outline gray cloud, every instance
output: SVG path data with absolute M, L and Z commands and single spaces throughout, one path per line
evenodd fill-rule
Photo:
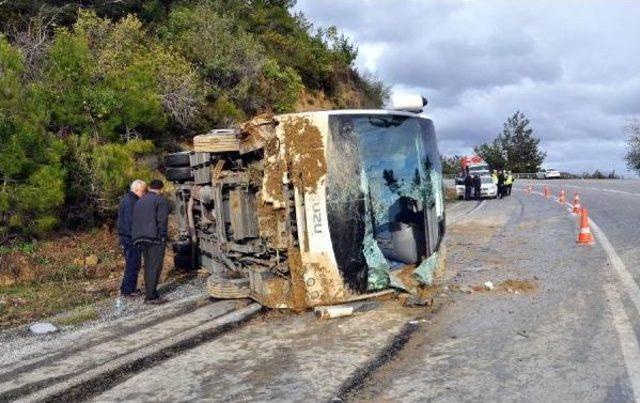
M 430 99 L 428 110 L 437 128 L 442 153 L 469 153 L 474 145 L 491 140 L 501 130 L 503 121 L 518 108 L 528 116 L 537 135 L 542 139 L 541 146 L 548 154 L 546 163 L 556 168 L 577 171 L 597 169 L 624 171 L 625 134 L 623 129 L 628 119 L 640 116 L 640 55 L 637 51 L 637 39 L 640 35 L 640 3 L 629 1 L 540 1 L 536 2 L 492 1 L 477 2 L 453 1 L 425 1 L 357 0 L 337 1 L 299 0 L 297 7 L 313 22 L 322 26 L 335 25 L 353 39 L 360 49 L 357 65 L 360 70 L 371 70 L 398 91 L 419 91 Z

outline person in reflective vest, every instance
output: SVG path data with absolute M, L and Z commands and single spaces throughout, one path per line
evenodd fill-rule
M 511 171 L 508 171 L 506 176 L 505 179 L 505 193 L 508 197 L 509 196 L 511 195 L 512 185 L 514 181 L 514 179 Z
M 491 176 L 491 181 L 492 179 L 493 184 L 497 185 L 498 183 L 498 177 L 497 172 L 498 171 L 494 170 Z

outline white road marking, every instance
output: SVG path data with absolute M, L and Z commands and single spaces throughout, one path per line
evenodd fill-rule
M 632 276 L 620 258 L 604 233 L 596 223 L 591 219 L 589 219 L 590 226 L 594 235 L 602 246 L 609 258 L 611 265 L 614 269 L 632 301 L 639 313 L 640 313 L 640 289 Z
M 640 197 L 640 193 L 635 193 L 619 190 L 606 188 L 602 188 L 587 186 L 583 186 L 566 184 L 564 185 L 555 183 L 550 185 L 541 185 L 543 186 L 558 187 L 562 187 L 580 189 L 599 191 L 626 195 Z
M 613 316 L 613 323 L 618 334 L 621 350 L 625 363 L 626 370 L 631 384 L 636 402 L 640 402 L 640 346 L 629 317 L 625 311 L 621 301 L 618 288 L 612 284 L 608 283 L 603 286 L 607 295 L 609 306 Z M 610 262 L 620 281 L 637 310 L 640 314 L 640 289 L 629 271 L 600 227 L 589 217 L 589 224 L 593 233 L 606 253 Z M 572 203 L 566 202 L 564 203 L 572 208 Z
M 619 288 L 612 283 L 605 283 L 603 287 L 607 296 L 607 300 L 613 317 L 613 323 L 618 336 L 627 374 L 629 378 L 636 402 L 640 402 L 640 345 L 630 320 L 621 301 Z M 606 253 L 610 263 L 627 293 L 635 308 L 640 314 L 640 289 L 632 276 L 602 230 L 590 217 L 589 223 L 593 233 Z M 564 202 L 567 206 L 572 207 L 571 202 Z M 531 192 L 543 196 L 541 192 Z M 552 198 L 557 201 L 557 197 Z
M 481 200 L 483 201 L 468 213 L 465 215 L 470 215 L 472 214 L 483 207 L 485 205 L 486 201 L 487 200 Z
M 569 188 L 584 189 L 613 193 L 628 195 L 633 196 L 640 196 L 640 194 L 624 191 L 613 189 L 603 188 L 591 187 L 572 185 L 565 186 Z
M 640 389 L 640 348 L 638 341 L 618 293 L 613 284 L 604 284 L 604 288 L 611 312 L 613 316 L 613 323 L 618 335 L 622 353 L 626 369 L 632 388 L 636 402 L 638 402 Z

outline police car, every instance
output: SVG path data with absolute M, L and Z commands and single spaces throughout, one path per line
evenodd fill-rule
M 481 181 L 481 198 L 497 198 L 497 185 L 492 182 L 491 176 L 485 175 L 480 177 Z M 456 183 L 456 193 L 459 199 L 463 199 L 465 194 L 465 188 L 464 184 Z M 474 193 L 472 189 L 471 194 L 473 198 Z

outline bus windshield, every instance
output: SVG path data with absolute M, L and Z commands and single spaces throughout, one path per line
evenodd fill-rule
M 390 266 L 416 265 L 436 251 L 444 231 L 444 210 L 440 159 L 432 123 L 429 119 L 399 115 L 330 115 L 330 133 L 327 149 L 328 170 L 327 175 L 327 210 L 332 244 L 337 262 L 347 282 L 354 288 L 363 288 L 366 282 L 366 274 L 378 263 Z

